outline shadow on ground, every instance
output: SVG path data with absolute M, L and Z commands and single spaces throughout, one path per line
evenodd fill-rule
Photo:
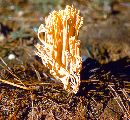
M 118 111 L 116 108 L 115 110 L 113 109 L 111 110 L 115 113 L 113 114 L 118 114 L 120 119 L 124 119 L 123 117 L 124 115 L 128 115 L 129 117 L 129 110 L 128 112 L 129 104 L 129 99 L 130 73 L 130 59 L 127 57 L 125 57 L 121 59 L 116 61 L 110 62 L 106 64 L 101 64 L 97 61 L 93 59 L 90 58 L 86 59 L 87 60 L 83 62 L 83 68 L 81 72 L 81 82 L 82 80 L 78 93 L 77 92 L 76 96 L 82 96 L 88 101 L 87 106 L 85 101 L 84 103 L 87 107 L 87 118 L 90 119 L 95 119 L 99 118 L 101 119 L 102 114 L 107 108 L 112 109 L 109 107 L 111 99 L 115 99 L 116 101 L 115 105 L 116 104 L 118 104 L 119 108 Z M 71 103 L 76 103 L 78 102 L 76 97 L 75 96 Z M 99 103 L 103 105 L 99 107 L 98 105 Z M 77 104 L 72 104 L 73 106 Z

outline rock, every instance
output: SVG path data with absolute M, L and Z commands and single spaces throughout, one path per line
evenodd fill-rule
M 8 59 L 11 60 L 15 59 L 16 56 L 13 54 L 9 54 Z

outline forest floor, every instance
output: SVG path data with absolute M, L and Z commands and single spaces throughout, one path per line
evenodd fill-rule
M 37 30 L 40 24 L 44 23 L 44 18 L 48 15 L 50 11 L 64 8 L 66 4 L 72 4 L 72 3 L 61 0 L 57 1 L 57 4 L 52 2 L 48 3 L 46 2 L 41 4 L 30 0 L 22 2 L 21 0 L 16 1 L 14 0 L 5 1 L 0 1 L 0 120 L 34 120 L 32 119 L 39 120 L 87 120 L 91 119 L 94 120 L 125 120 L 130 119 L 130 97 L 130 50 L 130 3 L 116 3 L 111 11 L 107 10 L 102 12 L 99 8 L 94 9 L 92 4 L 83 1 L 79 2 L 74 1 L 73 4 L 77 9 L 81 9 L 81 14 L 84 18 L 84 23 L 79 35 L 79 39 L 81 40 L 81 51 L 83 56 L 86 56 L 87 59 L 84 63 L 86 70 L 81 71 L 81 76 L 82 80 L 86 79 L 86 81 L 81 84 L 79 92 L 75 95 L 71 93 L 67 93 L 63 88 L 62 83 L 51 78 L 54 78 L 49 74 L 49 70 L 42 65 L 40 58 L 35 55 L 36 48 L 34 46 L 38 41 L 37 34 Z

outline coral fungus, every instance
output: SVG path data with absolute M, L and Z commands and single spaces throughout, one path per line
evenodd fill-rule
M 80 40 L 78 40 L 79 29 L 83 23 L 83 17 L 80 16 L 80 11 L 75 9 L 73 6 L 66 6 L 65 10 L 61 10 L 57 12 L 58 11 L 54 11 L 46 18 L 45 19 L 45 27 L 42 23 L 40 26 L 38 30 L 38 37 L 39 39 L 42 43 L 42 45 L 38 44 L 36 45 L 37 51 L 38 49 L 37 54 L 40 58 L 41 57 L 43 63 L 46 67 L 50 69 L 50 73 L 57 79 L 61 80 L 64 85 L 64 88 L 68 91 L 74 92 L 75 93 L 78 91 L 80 83 L 80 71 L 82 67 L 82 61 L 80 53 Z

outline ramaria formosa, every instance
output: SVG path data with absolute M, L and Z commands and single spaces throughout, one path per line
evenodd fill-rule
M 38 37 L 39 39 L 42 43 L 42 45 L 38 44 L 37 46 L 36 44 L 37 51 L 38 49 L 37 54 L 40 58 L 41 57 L 43 63 L 46 67 L 50 69 L 50 73 L 57 79 L 61 80 L 64 85 L 64 88 L 68 91 L 74 92 L 75 93 L 78 91 L 80 83 L 80 71 L 82 67 L 82 61 L 80 53 L 80 40 L 78 40 L 79 29 L 83 23 L 83 17 L 80 16 L 80 11 L 75 9 L 73 6 L 66 6 L 65 10 L 61 10 L 57 12 L 58 11 L 54 11 L 46 18 L 45 19 L 45 25 L 41 24 L 38 30 Z

